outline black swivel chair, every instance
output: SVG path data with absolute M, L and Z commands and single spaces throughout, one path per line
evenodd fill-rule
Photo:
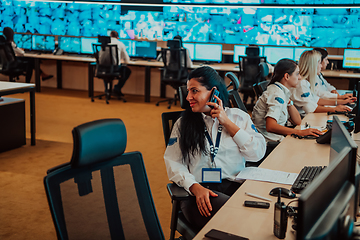
M 231 107 L 235 107 L 247 112 L 247 110 L 240 96 L 238 91 L 239 89 L 239 81 L 235 74 L 231 72 L 227 72 L 225 76 L 229 78 L 231 81 L 229 86 L 227 87 L 233 86 L 233 89 L 232 89 L 228 91 L 229 95 L 230 105 Z
M 187 221 L 180 208 L 180 202 L 188 198 L 192 197 L 187 191 L 173 183 L 167 183 L 167 189 L 172 201 L 172 212 L 170 230 L 170 240 L 173 240 L 175 236 L 175 232 L 177 231 L 181 234 L 183 239 L 189 240 L 194 238 L 201 229 L 196 228 Z M 166 112 L 162 113 L 162 120 L 163 130 L 165 145 L 167 145 L 174 125 L 177 120 L 181 115 L 183 111 L 177 111 L 175 112 Z M 228 88 L 232 86 L 233 89 L 229 90 L 229 96 L 232 94 L 239 97 L 242 104 L 241 99 L 237 90 L 239 86 L 238 79 L 233 73 L 230 72 L 225 75 L 231 80 L 230 85 L 229 83 Z M 189 102 L 186 100 L 187 92 L 186 86 L 180 86 L 178 91 L 180 99 L 180 104 L 182 109 L 186 109 L 190 108 Z M 232 107 L 238 107 L 235 103 Z M 241 109 L 246 111 L 245 106 L 244 109 Z M 230 101 L 232 101 L 230 96 Z
M 0 36 L 0 73 L 9 77 L 9 81 L 12 82 L 21 75 L 25 75 L 26 73 L 26 62 L 24 61 L 19 60 L 15 55 L 14 51 L 11 45 L 11 43 L 7 42 L 4 36 Z
M 266 63 L 266 57 L 252 56 L 239 56 L 239 66 L 241 78 L 240 86 L 240 90 L 239 91 L 244 94 L 243 101 L 248 110 L 252 110 L 253 106 L 254 106 L 255 94 L 253 87 L 254 84 L 260 82 L 259 75 L 260 70 L 259 65 L 262 62 Z M 250 105 L 246 105 L 249 97 L 251 98 L 251 101 Z
M 174 98 L 166 99 L 167 100 L 162 100 L 156 103 L 156 107 L 162 102 L 168 102 L 168 109 L 170 109 L 172 104 L 176 105 L 179 98 L 177 90 L 178 88 L 186 83 L 188 76 L 187 62 L 186 53 L 186 49 L 180 47 L 180 40 L 168 40 L 168 48 L 161 48 L 161 54 L 164 65 L 161 78 L 161 84 L 166 85 L 170 85 L 175 90 L 175 94 Z
M 100 99 L 105 95 L 107 105 L 111 96 L 112 92 L 113 80 L 117 79 L 117 78 L 121 77 L 120 65 L 118 55 L 118 50 L 117 45 L 105 43 L 99 44 L 93 44 L 93 49 L 96 60 L 95 77 L 103 79 L 105 88 L 105 93 L 92 97 L 90 101 L 94 102 L 94 98 L 98 98 Z M 118 99 L 122 99 L 126 103 L 126 99 L 120 96 L 117 96 Z
M 259 74 L 259 79 L 260 81 L 254 84 L 253 87 L 255 93 L 258 99 L 261 96 L 264 91 L 266 91 L 267 87 L 270 82 L 270 80 L 266 80 L 266 76 L 267 77 L 269 73 L 269 69 L 267 63 L 263 62 L 259 64 L 260 71 Z
M 74 145 L 72 158 L 70 162 L 48 170 L 47 176 L 43 179 L 51 213 L 57 234 L 58 239 L 154 239 L 165 240 L 156 211 L 149 184 L 141 152 L 132 152 L 124 153 L 127 142 L 126 128 L 120 119 L 102 119 L 77 126 L 73 130 Z

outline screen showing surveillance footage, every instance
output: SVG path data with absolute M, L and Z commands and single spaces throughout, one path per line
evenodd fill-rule
M 113 4 L 60 2 L 0 0 L 0 29 L 7 27 L 13 28 L 16 33 L 23 33 L 78 37 L 96 37 L 100 35 L 106 36 L 112 30 L 118 31 L 120 39 L 149 40 L 158 40 L 167 41 L 178 35 L 183 36 L 183 42 L 239 44 L 244 45 L 250 44 L 280 46 L 325 47 L 348 48 L 360 48 L 360 8 L 232 8 L 220 7 L 212 8 L 206 7 L 172 6 L 159 7 L 157 11 L 136 9 Z M 287 3 L 298 4 L 327 4 L 326 1 L 314 0 L 257 0 L 187 0 L 167 1 L 163 2 L 182 3 L 219 3 L 223 4 L 240 3 L 266 3 L 283 4 Z M 341 0 L 342 4 L 360 3 L 360 0 Z M 327 0 L 332 5 L 340 0 Z

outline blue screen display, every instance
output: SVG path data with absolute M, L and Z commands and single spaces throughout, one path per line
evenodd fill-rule
M 294 60 L 294 48 L 284 47 L 264 47 L 264 55 L 267 59 L 267 62 L 271 64 L 275 64 L 281 59 L 286 58 Z
M 18 33 L 46 34 L 46 35 L 95 37 L 99 35 L 105 36 L 109 31 L 114 30 L 118 32 L 121 39 L 149 40 L 158 40 L 167 41 L 178 35 L 182 36 L 184 42 L 268 45 L 275 46 L 322 47 L 351 48 L 360 48 L 360 8 L 230 8 L 219 7 L 215 8 L 180 6 L 167 6 L 162 8 L 162 12 L 140 11 L 121 11 L 121 5 L 103 4 L 83 4 L 72 2 L 56 2 L 0 0 L 0 29 L 11 27 Z M 340 0 L 328 0 L 324 1 L 314 0 L 246 0 L 247 3 L 311 4 L 315 3 L 320 4 L 340 2 Z M 175 2 L 218 3 L 241 3 L 241 1 L 225 0 L 178 0 Z M 360 0 L 341 0 L 341 4 L 360 3 Z
M 32 48 L 33 50 L 46 51 L 54 51 L 55 49 L 55 37 L 53 36 L 47 36 L 37 35 L 33 35 L 32 38 Z
M 297 61 L 299 61 L 301 55 L 304 51 L 308 51 L 313 49 L 307 48 L 295 48 L 294 55 L 294 59 L 292 60 Z
M 221 62 L 222 60 L 222 45 L 220 44 L 196 44 L 195 47 L 195 53 L 194 60 L 203 61 L 210 61 Z
M 32 35 L 30 34 L 14 34 L 14 41 L 17 46 L 18 47 L 23 49 L 30 50 L 32 47 Z
M 58 40 L 58 47 L 68 53 L 80 53 L 81 51 L 81 40 L 80 38 L 72 37 L 59 37 Z
M 94 53 L 93 50 L 92 44 L 94 43 L 98 43 L 98 39 L 96 38 L 88 38 L 82 37 L 81 40 L 81 53 L 84 54 L 92 54 Z

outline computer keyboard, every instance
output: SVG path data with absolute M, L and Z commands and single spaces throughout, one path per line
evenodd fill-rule
M 305 166 L 300 172 L 298 176 L 292 186 L 292 191 L 296 193 L 300 193 L 306 186 L 310 184 L 317 175 L 319 175 L 322 170 L 326 168 L 326 166 Z

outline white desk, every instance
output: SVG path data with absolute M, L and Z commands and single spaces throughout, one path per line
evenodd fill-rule
M 36 144 L 35 137 L 36 128 L 35 115 L 35 84 L 25 83 L 20 83 L 10 82 L 0 81 L 0 97 L 5 95 L 9 95 L 19 93 L 29 92 L 30 96 L 30 115 L 31 145 L 35 145 Z
M 256 240 L 267 239 L 278 239 L 273 234 L 274 205 L 277 198 L 269 195 L 270 190 L 275 187 L 281 186 L 289 189 L 292 186 L 256 181 L 251 181 L 247 180 L 235 193 L 228 201 L 214 216 L 197 235 L 194 240 L 205 239 L 210 239 L 203 236 L 211 229 L 217 229 L 234 234 Z M 308 165 L 321 166 L 328 165 L 330 150 L 329 144 L 319 144 L 313 139 L 298 139 L 287 136 L 266 159 L 260 166 L 262 168 L 277 170 L 295 173 L 299 173 L 303 166 Z M 245 191 L 272 199 L 269 209 L 260 209 L 244 207 L 243 204 L 245 200 L 250 200 L 257 201 L 257 199 L 245 195 Z M 313 126 L 325 126 L 327 120 L 333 118 L 325 113 L 313 113 L 307 115 L 302 122 L 307 122 Z M 291 228 L 292 222 L 289 217 L 286 239 L 297 239 Z M 341 120 L 348 120 L 345 116 L 338 115 Z M 283 202 L 288 203 L 291 199 L 282 198 Z

